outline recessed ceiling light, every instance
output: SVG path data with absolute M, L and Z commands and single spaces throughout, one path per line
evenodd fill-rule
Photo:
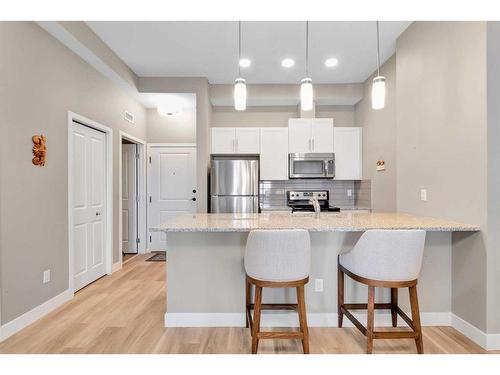
M 250 67 L 251 65 L 251 60 L 247 58 L 241 58 L 239 62 L 240 67 L 245 68 Z
M 327 58 L 329 59 L 325 60 L 325 66 L 328 67 L 334 67 L 338 65 L 338 59 L 336 58 Z
M 282 67 L 289 68 L 293 67 L 295 63 L 295 61 L 293 59 L 289 58 L 284 58 L 281 63 Z

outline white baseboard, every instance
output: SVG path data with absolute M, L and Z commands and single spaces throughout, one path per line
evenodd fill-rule
M 458 331 L 470 339 L 483 348 L 487 350 L 500 350 L 500 334 L 488 334 L 466 321 L 459 317 L 454 314 L 451 314 L 451 326 Z
M 52 298 L 38 306 L 0 327 L 0 341 L 4 340 L 18 332 L 57 308 L 66 302 L 72 299 L 74 294 L 69 290 L 67 290 Z
M 113 273 L 121 269 L 122 269 L 123 263 L 119 261 L 115 263 L 112 266 L 112 273 Z
M 166 313 L 164 319 L 165 327 L 245 327 L 245 313 Z M 299 324 L 297 314 L 293 312 L 285 312 L 263 311 L 261 321 L 261 327 L 298 327 Z M 337 313 L 307 313 L 308 325 L 311 327 L 338 327 Z M 444 312 L 433 312 L 427 313 L 423 312 L 421 316 L 422 325 L 427 326 L 449 326 L 451 320 L 450 313 Z M 375 316 L 375 324 L 378 326 L 391 326 L 392 322 L 390 313 L 381 313 L 377 312 Z M 366 313 L 356 313 L 354 314 L 362 323 L 366 323 Z M 344 318 L 344 327 L 353 327 L 352 323 L 346 318 Z M 404 326 L 405 324 L 400 318 L 398 324 Z

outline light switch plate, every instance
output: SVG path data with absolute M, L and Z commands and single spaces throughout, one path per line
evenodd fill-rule
M 45 284 L 49 282 L 50 282 L 50 269 L 48 269 L 43 272 L 43 284 Z
M 421 189 L 420 192 L 420 197 L 421 201 L 427 201 L 427 190 L 425 189 Z

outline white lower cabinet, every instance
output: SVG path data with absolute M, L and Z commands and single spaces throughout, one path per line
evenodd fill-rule
M 358 127 L 334 127 L 334 141 L 335 163 L 335 180 L 362 180 L 362 128 Z
M 284 127 L 271 127 L 269 128 L 261 128 L 260 133 L 260 180 L 288 180 L 288 128 Z

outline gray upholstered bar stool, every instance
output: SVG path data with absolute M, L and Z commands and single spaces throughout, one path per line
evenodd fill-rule
M 250 232 L 247 241 L 244 262 L 246 274 L 246 304 L 247 326 L 251 328 L 252 340 L 252 353 L 257 354 L 259 339 L 301 339 L 304 353 L 309 354 L 308 330 L 305 305 L 304 286 L 309 281 L 310 263 L 310 240 L 309 233 L 305 230 L 255 230 Z M 269 310 L 297 310 L 299 315 L 300 332 L 260 332 L 261 310 Z M 297 304 L 262 304 L 262 290 L 264 288 L 296 288 Z M 255 285 L 255 294 L 254 303 L 251 302 L 251 287 Z M 251 313 L 252 308 L 254 312 L 253 320 Z
M 423 344 L 416 285 L 421 270 L 426 232 L 422 230 L 368 230 L 360 238 L 351 251 L 338 255 L 338 326 L 342 327 L 343 318 L 344 314 L 367 338 L 367 353 L 371 353 L 373 348 L 373 339 L 392 339 L 411 338 L 415 340 L 418 354 L 423 354 Z M 368 304 L 344 304 L 344 273 L 356 281 L 368 286 Z M 412 330 L 408 331 L 374 331 L 374 309 L 391 309 L 393 327 L 397 327 L 397 319 L 398 313 Z M 405 288 L 409 287 L 409 292 L 412 318 L 410 319 L 401 309 L 398 305 L 398 288 Z M 391 303 L 375 303 L 374 296 L 375 287 L 391 288 Z M 348 311 L 355 309 L 367 309 L 367 326 L 366 328 Z

